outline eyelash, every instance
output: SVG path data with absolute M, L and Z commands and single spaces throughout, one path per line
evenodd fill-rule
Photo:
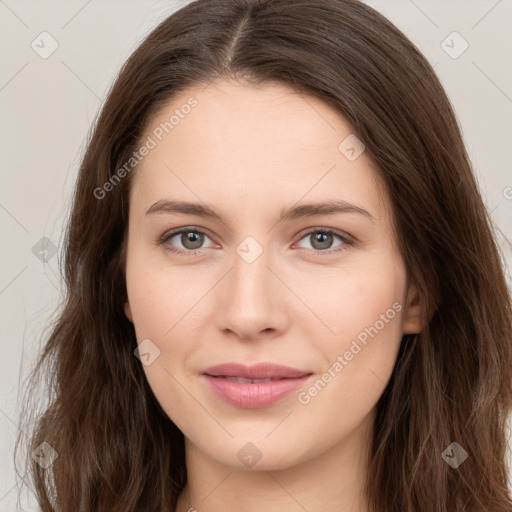
M 330 255 L 344 251 L 349 247 L 355 245 L 355 241 L 350 237 L 328 228 L 315 228 L 304 234 L 300 239 L 301 240 L 313 234 L 320 233 L 328 235 L 334 235 L 340 238 L 344 243 L 338 248 L 325 250 L 309 249 L 319 255 Z M 164 246 L 171 239 L 177 235 L 191 232 L 204 235 L 208 237 L 207 233 L 199 229 L 191 228 L 181 228 L 177 230 L 165 233 L 158 241 L 158 245 Z M 195 255 L 201 251 L 201 249 L 191 250 L 186 250 L 178 249 L 169 245 L 165 249 L 175 254 L 191 257 Z

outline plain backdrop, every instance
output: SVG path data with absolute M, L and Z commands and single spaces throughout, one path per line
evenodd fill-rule
M 87 134 L 120 67 L 141 41 L 161 20 L 188 1 L 138 0 L 0 0 L 0 173 L 0 222 L 2 243 L 0 273 L 1 346 L 0 369 L 0 511 L 15 510 L 16 493 L 12 451 L 18 429 L 20 373 L 29 369 L 41 341 L 42 332 L 57 304 L 61 290 L 59 263 L 65 221 Z M 512 252 L 512 142 L 511 137 L 512 115 L 512 0 L 373 0 L 367 2 L 396 24 L 419 48 L 434 67 L 456 111 L 484 199 L 495 223 L 506 264 L 510 267 Z

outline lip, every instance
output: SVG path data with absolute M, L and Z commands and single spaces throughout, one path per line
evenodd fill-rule
M 201 374 L 213 392 L 220 398 L 226 402 L 237 407 L 251 409 L 267 407 L 281 400 L 304 385 L 304 382 L 312 376 L 312 372 L 270 363 L 261 363 L 251 366 L 234 363 L 226 363 L 209 368 Z M 234 378 L 249 379 L 273 379 L 267 382 L 236 382 Z

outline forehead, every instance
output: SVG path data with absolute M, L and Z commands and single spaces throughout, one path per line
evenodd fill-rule
M 297 92 L 283 84 L 269 83 L 256 86 L 238 82 L 219 80 L 207 85 L 192 87 L 175 96 L 149 123 L 141 140 L 153 139 L 154 146 L 137 168 L 133 185 L 134 199 L 142 207 L 167 196 L 194 199 L 201 199 L 231 203 L 262 201 L 264 195 L 266 205 L 276 202 L 279 206 L 300 201 L 303 197 L 309 201 L 340 197 L 348 201 L 372 203 L 375 211 L 383 206 L 378 174 L 364 151 L 356 160 L 347 158 L 343 141 L 352 141 L 354 131 L 349 122 L 338 112 L 320 99 Z

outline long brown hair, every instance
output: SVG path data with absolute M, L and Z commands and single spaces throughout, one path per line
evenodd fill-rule
M 367 485 L 368 507 L 373 512 L 419 512 L 476 511 L 511 512 L 512 502 L 508 487 L 506 419 L 512 408 L 512 307 L 492 223 L 482 201 L 452 107 L 431 66 L 418 50 L 388 19 L 356 0 L 197 0 L 182 7 L 159 25 L 126 62 L 112 88 L 94 127 L 79 171 L 63 253 L 66 296 L 31 375 L 25 415 L 30 436 L 26 460 L 42 512 L 89 512 L 172 511 L 186 482 L 183 435 L 163 411 L 149 387 L 139 360 L 133 355 L 137 344 L 133 327 L 123 312 L 126 295 L 124 260 L 130 186 L 136 167 L 115 183 L 112 178 L 139 146 L 145 125 L 178 93 L 190 86 L 206 84 L 218 77 L 234 78 L 256 84 L 275 81 L 326 101 L 350 122 L 386 184 L 394 212 L 396 237 L 410 277 L 418 286 L 430 320 L 421 334 L 404 335 L 393 375 L 378 403 Z M 29 454 L 45 441 L 59 456 L 45 470 Z M 36 414 L 36 382 L 44 381 L 48 400 Z M 459 446 L 469 455 L 457 468 L 446 461 L 461 453 Z M 111 180 L 105 197 L 95 192 Z

